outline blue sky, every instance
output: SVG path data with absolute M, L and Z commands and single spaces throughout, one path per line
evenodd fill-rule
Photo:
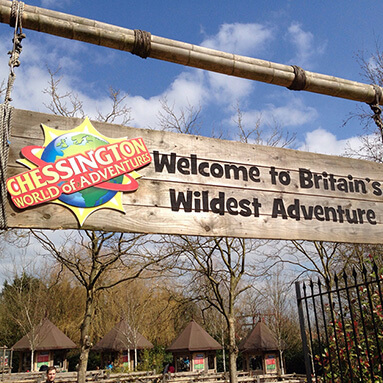
M 149 58 L 145 60 L 131 54 L 26 30 L 27 37 L 24 41 L 20 67 L 16 69 L 16 81 L 13 93 L 13 105 L 19 108 L 47 112 L 48 96 L 41 91 L 48 86 L 48 68 L 55 70 L 61 68 L 61 91 L 75 91 L 84 102 L 85 113 L 91 118 L 99 111 L 106 111 L 110 105 L 107 95 L 110 86 L 121 91 L 131 109 L 133 126 L 158 128 L 158 113 L 161 109 L 160 100 L 165 97 L 176 111 L 189 106 L 201 107 L 202 134 L 210 135 L 212 130 L 225 132 L 225 136 L 235 140 L 236 106 L 241 109 L 245 126 L 250 129 L 260 117 L 266 133 L 273 123 L 298 136 L 293 148 L 341 155 L 347 139 L 355 146 L 357 136 L 364 132 L 357 119 L 341 126 L 350 113 L 356 111 L 358 103 L 322 95 L 290 91 L 282 87 L 207 72 Z M 247 0 L 195 1 L 120 1 L 30 0 L 25 3 L 133 29 L 147 30 L 154 35 L 284 64 L 295 64 L 311 71 L 364 82 L 356 56 L 363 53 L 367 60 L 381 39 L 380 26 L 383 4 L 379 2 L 359 1 L 251 1 Z M 8 76 L 7 51 L 11 48 L 12 28 L 4 24 L 0 24 L 0 79 Z
M 345 127 L 341 126 L 351 112 L 357 112 L 357 102 L 304 92 L 293 92 L 281 87 L 215 74 L 149 58 L 145 60 L 131 54 L 25 30 L 27 37 L 24 41 L 20 67 L 16 69 L 16 83 L 12 94 L 14 107 L 43 112 L 49 112 L 45 106 L 51 100 L 43 91 L 48 85 L 48 68 L 54 71 L 61 67 L 61 92 L 73 91 L 83 100 L 86 114 L 91 118 L 99 111 L 109 111 L 108 89 L 111 85 L 125 96 L 133 118 L 131 126 L 158 128 L 158 114 L 161 109 L 160 100 L 165 97 L 178 111 L 189 106 L 201 107 L 201 133 L 208 136 L 213 131 L 224 131 L 227 138 L 235 139 L 236 105 L 242 110 L 245 126 L 250 130 L 260 118 L 266 134 L 270 126 L 277 124 L 297 136 L 293 148 L 331 154 L 342 154 L 347 142 L 358 146 L 357 136 L 364 133 L 358 119 L 351 120 Z M 356 57 L 362 53 L 367 60 L 376 50 L 376 44 L 382 44 L 381 21 L 383 3 L 370 1 L 250 0 L 139 1 L 117 0 L 102 1 L 94 0 L 30 0 L 25 3 L 128 28 L 146 30 L 154 35 L 283 64 L 300 66 L 307 70 L 365 83 Z M 5 24 L 0 24 L 0 81 L 9 75 L 7 51 L 11 50 L 12 28 Z M 28 265 L 28 256 L 25 261 L 3 260 L 1 274 L 6 270 L 13 272 L 16 264 Z M 28 246 L 28 255 L 40 249 Z

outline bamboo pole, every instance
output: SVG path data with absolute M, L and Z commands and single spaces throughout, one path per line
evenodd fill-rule
M 182 42 L 151 35 L 150 42 L 150 52 L 149 57 L 233 76 L 277 85 L 285 87 L 290 87 L 295 78 L 294 68 L 289 65 L 285 65 L 249 57 L 232 54 Z M 132 30 L 88 19 L 45 9 L 25 4 L 22 19 L 23 28 L 29 29 L 58 36 L 129 52 L 133 51 L 135 44 L 135 32 Z M 376 96 L 375 88 L 371 85 L 322 74 L 305 71 L 306 81 L 303 90 L 315 93 L 367 103 L 374 103 Z M 9 24 L 11 16 L 11 1 L 5 0 L 0 0 L 0 22 Z M 383 104 L 382 96 L 379 104 Z M 383 89 L 379 88 L 383 94 Z

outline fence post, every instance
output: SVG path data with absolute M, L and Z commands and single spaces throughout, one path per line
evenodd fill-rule
M 305 330 L 304 315 L 302 305 L 302 300 L 301 293 L 300 284 L 297 280 L 297 282 L 295 282 L 296 291 L 296 295 L 298 308 L 298 312 L 300 325 L 300 329 L 303 349 L 305 365 L 306 371 L 307 383 L 312 383 L 312 373 L 310 360 L 308 347 L 307 344 L 307 340 Z

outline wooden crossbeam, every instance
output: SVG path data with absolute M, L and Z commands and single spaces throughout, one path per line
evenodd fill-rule
M 29 29 L 58 36 L 129 52 L 133 52 L 136 48 L 138 43 L 136 35 L 145 36 L 150 46 L 146 46 L 148 57 L 233 76 L 277 85 L 320 94 L 372 104 L 376 99 L 376 89 L 382 95 L 383 89 L 371 85 L 327 75 L 302 70 L 301 68 L 224 52 L 148 34 L 138 33 L 132 30 L 88 19 L 25 4 L 22 19 L 23 28 Z M 7 0 L 0 0 L 0 22 L 9 24 L 11 17 L 11 8 L 12 2 Z M 304 78 L 297 87 L 297 78 Z M 383 96 L 378 102 L 383 105 Z

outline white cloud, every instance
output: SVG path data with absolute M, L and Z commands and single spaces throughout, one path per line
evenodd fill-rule
M 80 43 L 72 42 L 73 50 L 68 50 L 69 42 L 64 40 L 54 40 L 50 36 L 43 39 L 44 43 L 27 40 L 22 41 L 23 49 L 20 56 L 20 66 L 14 69 L 16 75 L 14 85 L 11 96 L 13 100 L 12 105 L 18 108 L 46 112 L 47 110 L 44 104 L 50 103 L 50 97 L 44 93 L 44 89 L 47 88 L 50 77 L 48 69 L 54 71 L 61 67 L 66 69 L 61 73 L 62 77 L 60 84 L 60 93 L 75 91 L 81 98 L 86 96 L 77 90 L 78 86 L 80 82 L 76 75 L 81 70 L 81 64 L 75 57 L 80 48 Z M 0 78 L 7 79 L 9 75 L 8 58 L 6 55 L 0 55 Z M 11 42 L 6 39 L 0 39 L 0 51 L 6 52 L 11 49 Z M 70 52 L 70 55 L 63 55 L 63 52 Z
M 343 155 L 345 152 L 347 147 L 350 147 L 356 150 L 361 146 L 360 137 L 353 137 L 346 139 L 338 140 L 335 135 L 328 131 L 322 128 L 315 129 L 317 130 L 306 133 L 305 137 L 305 141 L 298 149 L 300 150 L 332 155 Z
M 135 127 L 140 128 L 155 128 L 157 124 L 158 114 L 160 110 L 161 106 L 160 101 L 160 97 L 157 96 L 149 99 L 145 99 L 139 96 L 135 96 L 137 97 L 132 97 L 129 101 L 132 111 L 132 116 L 133 120 L 131 124 Z
M 292 98 L 286 105 L 277 107 L 271 106 L 270 109 L 265 111 L 263 115 L 266 120 L 270 120 L 271 116 L 274 119 L 284 127 L 291 126 L 298 126 L 303 125 L 314 120 L 317 116 L 317 112 L 315 108 L 304 105 L 302 101 L 296 98 Z
M 255 23 L 247 24 L 234 23 L 232 24 L 225 24 L 221 25 L 219 32 L 215 35 L 204 40 L 201 45 L 213 49 L 221 50 L 226 52 L 244 55 L 251 55 L 263 49 L 267 43 L 273 39 L 273 30 L 263 25 Z
M 212 99 L 221 104 L 232 104 L 234 101 L 239 100 L 248 96 L 254 88 L 254 83 L 250 80 L 234 77 L 228 76 L 223 74 L 213 73 L 208 73 L 207 76 L 208 81 L 209 93 Z
M 41 0 L 41 7 L 50 7 L 63 8 L 67 5 L 68 5 L 73 1 L 71 0 L 59 0 L 61 1 L 53 0 Z
M 173 100 L 174 102 L 182 107 L 189 105 L 198 105 L 208 98 L 207 88 L 206 90 L 205 85 L 203 81 L 202 71 L 194 71 L 190 73 L 185 72 L 178 76 L 174 82 L 170 85 L 168 89 L 163 96 L 167 95 L 166 96 L 169 100 Z
M 81 78 L 81 71 L 85 70 L 80 58 L 84 47 L 82 44 L 46 38 L 43 43 L 34 44 L 28 41 L 28 45 L 23 53 L 21 67 L 16 69 L 17 75 L 13 97 L 15 107 L 47 112 L 44 105 L 50 102 L 50 97 L 42 92 L 48 86 L 49 74 L 46 67 L 55 70 L 58 66 L 62 66 L 62 78 L 60 84 L 60 93 L 73 92 L 83 101 L 85 111 L 90 118 L 96 116 L 99 111 L 104 114 L 110 110 L 110 101 L 105 93 L 94 92 L 95 96 L 90 96 L 81 91 L 84 87 Z M 133 121 L 132 125 L 143 128 L 154 127 L 158 126 L 158 114 L 161 110 L 161 99 L 166 98 L 169 105 L 173 107 L 176 113 L 190 106 L 205 108 L 213 103 L 223 110 L 222 117 L 230 115 L 228 107 L 233 105 L 242 100 L 247 104 L 246 98 L 251 97 L 256 84 L 252 81 L 194 69 L 188 69 L 175 78 L 165 91 L 159 94 L 146 98 L 139 96 L 130 96 L 121 91 L 121 95 L 126 97 L 126 104 L 131 108 Z M 273 39 L 273 29 L 260 24 L 235 24 L 223 24 L 217 34 L 204 40 L 202 45 L 227 51 L 233 50 L 246 55 L 263 49 L 265 45 Z M 249 126 L 261 116 L 264 124 L 272 125 L 276 123 L 282 127 L 293 127 L 300 126 L 314 120 L 317 116 L 315 109 L 304 105 L 299 98 L 289 97 L 287 103 L 278 105 L 270 104 L 262 110 L 250 110 L 243 113 L 243 119 Z M 305 41 L 303 33 L 299 33 L 300 27 L 295 25 L 295 34 Z M 67 49 L 69 43 L 74 47 L 75 52 L 71 49 Z
M 106 92 L 94 92 L 95 96 L 91 96 L 82 90 L 93 86 L 88 84 L 85 87 L 80 75 L 84 69 L 81 57 L 84 48 L 83 44 L 61 40 L 57 41 L 47 37 L 43 43 L 27 42 L 20 58 L 21 66 L 15 69 L 16 78 L 12 92 L 13 104 L 16 108 L 47 112 L 46 105 L 51 102 L 50 96 L 44 93 L 44 89 L 48 88 L 50 77 L 48 70 L 55 71 L 61 67 L 61 71 L 57 74 L 56 79 L 60 78 L 59 94 L 74 93 L 82 102 L 85 113 L 92 119 L 99 113 L 105 114 L 111 110 L 111 100 L 107 97 Z M 166 97 L 176 112 L 188 106 L 198 106 L 210 98 L 203 71 L 193 70 L 181 73 L 168 87 L 163 93 L 145 99 L 139 96 L 130 96 L 121 90 L 120 95 L 125 96 L 126 105 L 130 107 L 132 111 L 133 125 L 143 128 L 153 127 L 157 126 L 158 113 L 161 109 L 161 99 Z M 8 64 L 8 56 L 0 55 L 0 78 L 7 78 L 9 73 Z M 0 50 L 5 51 L 10 49 L 4 39 L 0 41 Z M 73 44 L 73 49 L 68 49 L 68 43 Z
M 303 30 L 300 24 L 296 23 L 292 23 L 288 29 L 286 40 L 290 42 L 295 46 L 296 50 L 296 55 L 290 61 L 290 63 L 298 65 L 307 68 L 313 67 L 315 57 L 318 55 L 323 54 L 325 48 L 325 44 L 320 44 L 316 41 L 314 41 L 314 36 L 311 32 L 307 32 Z
M 250 126 L 260 119 L 262 124 L 272 126 L 276 124 L 282 128 L 287 127 L 297 127 L 311 122 L 317 118 L 317 113 L 316 109 L 305 105 L 303 103 L 299 98 L 289 98 L 286 105 L 280 106 L 276 106 L 270 103 L 268 107 L 262 110 L 252 110 L 243 112 L 243 123 Z
M 197 107 L 203 104 L 206 100 L 208 96 L 202 80 L 203 78 L 198 71 L 193 71 L 190 73 L 186 72 L 182 73 L 171 83 L 166 91 L 156 96 L 146 99 L 141 96 L 131 97 L 127 100 L 127 104 L 131 107 L 133 120 L 132 123 L 135 127 L 146 128 L 155 128 L 158 124 L 158 119 L 159 113 L 162 109 L 161 101 L 166 99 L 169 105 L 177 115 L 182 110 L 191 106 Z
M 234 23 L 232 24 L 222 24 L 217 34 L 206 39 L 201 44 L 202 46 L 227 52 L 249 56 L 255 56 L 259 52 L 274 38 L 272 29 L 260 24 L 253 23 L 247 24 Z M 208 81 L 207 88 L 212 100 L 223 105 L 231 104 L 236 101 L 248 96 L 254 88 L 254 82 L 249 80 L 239 78 L 211 72 L 206 72 L 205 75 Z

